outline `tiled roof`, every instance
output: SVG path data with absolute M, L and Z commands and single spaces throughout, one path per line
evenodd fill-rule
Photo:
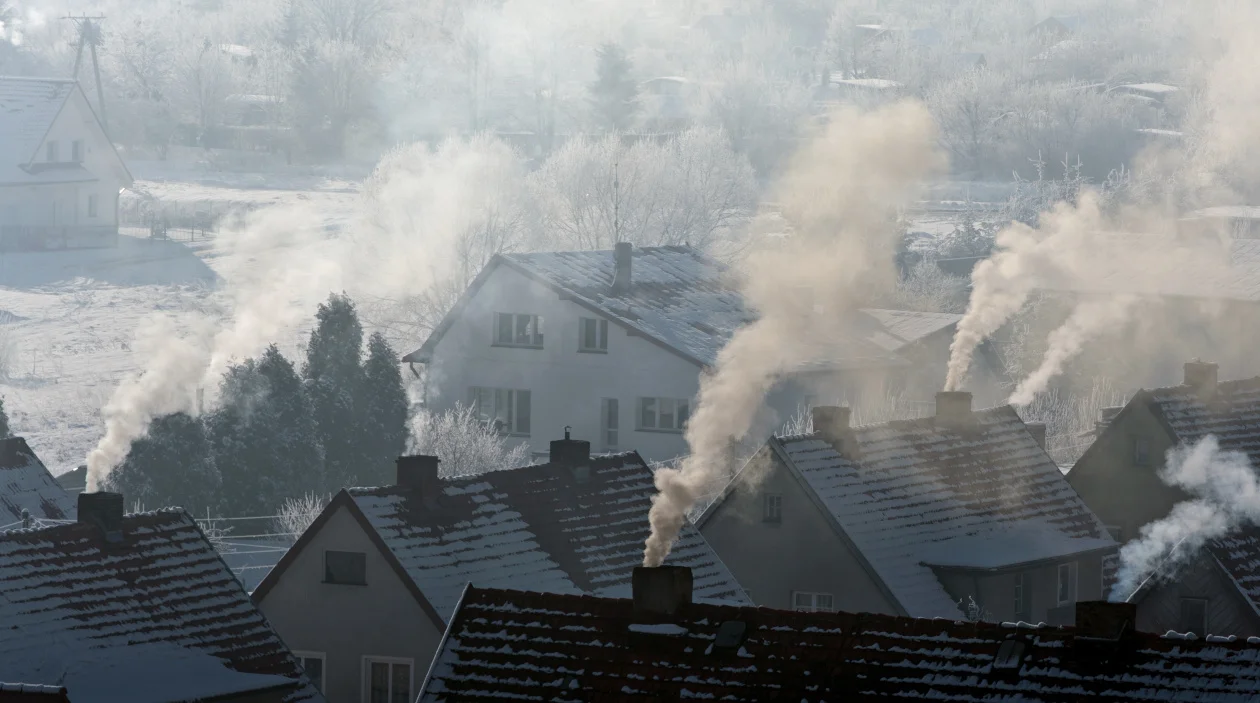
M 1260 616 L 1260 527 L 1252 525 L 1240 529 L 1226 537 L 1211 541 L 1208 545 L 1208 550 L 1227 574 L 1240 593 L 1248 602 L 1256 613 Z
M 21 525 L 23 509 L 35 520 L 58 520 L 75 519 L 75 503 L 73 497 L 64 490 L 22 438 L 13 437 L 0 440 L 0 531 Z
M 552 463 L 489 473 L 475 477 L 444 481 L 441 498 L 427 504 L 414 490 L 398 487 L 351 489 L 349 494 L 410 577 L 444 620 L 450 617 L 467 583 L 485 587 L 512 587 L 561 593 L 629 596 L 631 568 L 641 563 L 644 543 L 649 534 L 648 511 L 655 491 L 652 472 L 634 452 L 592 459 L 588 477 L 580 481 L 571 470 Z M 728 570 L 695 528 L 687 524 L 670 557 L 670 563 L 688 566 L 694 571 L 697 597 L 747 603 L 747 597 Z
M 17 166 L 31 162 L 39 145 L 67 98 L 75 87 L 75 81 L 67 79 L 46 79 L 10 77 L 0 77 L 0 182 L 8 182 L 26 176 Z
M 1177 639 L 1131 632 L 1118 641 L 1088 639 L 1072 628 L 1030 627 L 865 614 L 792 612 L 758 608 L 701 604 L 683 606 L 676 618 L 636 615 L 631 600 L 468 588 L 431 668 L 419 701 L 597 701 L 611 703 L 656 700 L 784 701 L 803 702 L 912 699 L 947 701 L 1007 701 L 1154 700 L 1215 702 L 1260 700 L 1260 643 Z M 741 622 L 745 631 L 727 647 L 718 647 L 718 631 L 737 632 Z
M 637 247 L 632 252 L 632 286 L 627 293 L 615 294 L 610 290 L 614 276 L 614 253 L 609 250 L 508 254 L 497 257 L 487 268 L 503 263 L 553 287 L 566 296 L 702 365 L 712 365 L 734 331 L 755 317 L 746 307 L 729 271 L 722 264 L 687 246 Z M 831 369 L 898 365 L 906 363 L 894 353 L 912 342 L 957 323 L 959 315 L 869 309 L 858 311 L 847 337 L 827 346 L 825 356 Z M 404 361 L 424 361 L 445 331 L 441 325 L 420 350 L 404 357 Z
M 1210 434 L 1215 436 L 1221 449 L 1243 452 L 1249 456 L 1253 464 L 1260 465 L 1260 377 L 1220 382 L 1210 397 L 1200 397 L 1193 387 L 1185 385 L 1153 389 L 1136 395 L 1133 402 L 1145 401 L 1154 413 L 1164 421 L 1178 443 L 1195 443 Z
M 253 604 L 192 519 L 184 511 L 166 510 L 124 517 L 121 540 L 107 543 L 103 532 L 93 525 L 77 523 L 0 533 L 0 680 L 65 685 L 74 700 L 87 700 L 75 692 L 113 691 L 119 700 L 148 701 L 161 689 L 180 696 L 162 700 L 191 700 L 244 691 L 287 687 L 274 695 L 277 701 L 323 701 L 302 675 L 298 663 Z
M 853 428 L 861 463 L 848 459 L 818 434 L 771 439 L 781 454 L 818 497 L 908 615 L 919 617 L 961 617 L 962 613 L 926 563 L 987 568 L 1116 547 L 1102 524 L 1077 495 L 1049 456 L 1042 450 L 1013 409 L 1007 406 L 973 412 L 971 425 L 961 429 L 941 425 L 933 417 Z M 975 551 L 973 561 L 958 561 Z

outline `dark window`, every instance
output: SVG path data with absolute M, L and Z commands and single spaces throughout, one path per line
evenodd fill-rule
M 1014 612 L 1017 619 L 1023 621 L 1030 621 L 1030 606 L 1027 579 L 1025 573 L 1017 573 L 1014 577 Z
M 1150 466 L 1150 446 L 1149 439 L 1145 437 L 1136 436 L 1132 438 L 1132 453 L 1133 463 L 1138 466 Z
M 1180 602 L 1180 622 L 1179 631 L 1183 633 L 1193 632 L 1201 637 L 1207 635 L 1207 600 L 1199 598 L 1182 598 Z
M 782 520 L 782 498 L 781 494 L 765 494 L 764 503 L 763 522 L 780 523 Z
M 1057 605 L 1065 605 L 1074 602 L 1075 598 L 1075 563 L 1059 564 L 1057 571 Z
M 46 160 L 51 163 L 59 162 L 59 145 L 57 141 L 53 140 L 46 143 Z
M 619 442 L 619 404 L 617 398 L 604 398 L 602 402 L 602 411 L 603 443 L 605 449 L 616 449 Z
M 1106 529 L 1110 535 L 1117 543 L 1124 543 L 1124 530 L 1122 526 L 1118 525 L 1106 525 Z
M 591 318 L 579 318 L 579 351 L 590 352 L 598 352 L 607 351 L 608 324 L 607 320 Z
M 368 692 L 367 699 L 369 703 L 412 703 L 411 694 L 411 666 L 407 663 L 384 661 L 368 661 L 368 680 L 367 684 Z
M 318 690 L 324 691 L 324 665 L 325 663 L 323 654 L 297 654 L 303 669 L 306 674 Z
M 660 398 L 639 398 L 639 429 L 673 431 L 683 431 L 689 416 L 689 399 Z
M 333 584 L 360 585 L 366 585 L 366 554 L 359 552 L 351 552 L 327 550 L 325 554 L 325 582 Z
M 479 387 L 471 387 L 470 392 L 470 403 L 477 418 L 500 433 L 522 435 L 531 434 L 531 393 L 527 390 L 502 389 Z
M 98 210 L 97 205 L 97 196 L 94 194 L 89 194 L 87 200 L 87 216 L 93 218 L 97 217 Z
M 495 324 L 494 344 L 501 346 L 514 346 L 538 348 L 543 347 L 543 317 L 535 315 L 504 313 L 496 313 Z

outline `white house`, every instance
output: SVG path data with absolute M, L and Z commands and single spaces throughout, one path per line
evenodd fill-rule
M 120 192 L 134 181 L 76 80 L 0 77 L 0 249 L 48 249 L 115 245 L 118 231 L 118 201 Z
M 571 427 L 575 436 L 591 438 L 597 452 L 634 448 L 650 461 L 671 459 L 687 452 L 682 432 L 698 392 L 700 373 L 712 364 L 735 330 L 752 318 L 723 265 L 686 246 L 637 248 L 623 242 L 614 250 L 497 255 L 483 270 L 421 348 L 402 358 L 406 362 L 425 365 L 425 405 L 438 411 L 458 404 L 472 404 L 484 419 L 538 452 L 546 450 L 545 442 Z M 769 403 L 782 420 L 808 400 L 856 400 L 866 391 L 884 392 L 889 385 L 938 389 L 957 315 L 868 309 L 859 311 L 851 322 L 852 334 L 826 350 L 818 362 L 800 369 L 774 393 Z

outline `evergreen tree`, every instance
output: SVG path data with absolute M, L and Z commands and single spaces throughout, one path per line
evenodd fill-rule
M 134 441 L 124 462 L 109 475 L 109 489 L 122 492 L 129 505 L 136 501 L 150 508 L 178 506 L 197 516 L 218 509 L 221 481 L 202 423 L 184 412 L 154 419 L 147 436 Z
M 4 402 L 3 398 L 0 398 L 0 439 L 8 438 L 13 436 L 9 424 L 9 420 L 4 407 Z
M 354 305 L 347 296 L 333 294 L 317 311 L 317 326 L 311 333 L 303 374 L 317 429 L 324 448 L 325 492 L 333 492 L 356 482 L 366 458 L 363 451 L 364 441 L 359 435 L 358 406 L 363 387 L 363 369 L 360 364 L 363 333 Z
M 591 105 L 601 125 L 610 130 L 623 131 L 631 127 L 638 108 L 638 86 L 632 75 L 632 66 L 626 51 L 616 43 L 606 43 L 597 49 L 597 78 L 589 87 Z
M 362 482 L 372 485 L 385 485 L 393 483 L 393 470 L 395 459 L 405 451 L 408 434 L 407 424 L 409 405 L 400 370 L 400 361 L 381 333 L 375 333 L 369 338 L 367 359 L 364 364 L 364 384 L 361 410 L 358 414 L 361 424 L 360 436 L 364 439 L 364 449 L 367 459 L 358 478 Z

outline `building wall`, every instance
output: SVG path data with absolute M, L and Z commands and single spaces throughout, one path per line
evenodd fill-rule
M 896 609 L 835 531 L 829 518 L 823 514 L 791 472 L 777 460 L 768 460 L 764 448 L 755 464 L 746 469 L 732 491 L 700 527 L 702 534 L 757 605 L 785 609 L 793 608 L 793 592 L 831 593 L 835 610 L 897 614 Z M 764 500 L 768 493 L 782 496 L 782 518 L 780 523 L 763 522 Z
M 1182 492 L 1166 485 L 1158 478 L 1158 471 L 1172 442 L 1165 429 L 1146 405 L 1132 405 L 1112 423 L 1068 474 L 1067 479 L 1084 501 L 1107 526 L 1119 526 L 1122 531 L 1117 539 L 1122 543 L 1137 536 L 1141 526 L 1167 515 L 1174 505 L 1185 497 Z M 1150 462 L 1148 466 L 1139 466 L 1134 462 L 1133 439 L 1142 436 L 1148 440 Z
M 363 656 L 399 657 L 412 660 L 412 698 L 416 696 L 442 635 L 348 509 L 342 506 L 294 559 L 279 581 L 257 605 L 291 650 L 325 653 L 325 692 L 328 703 L 356 703 L 361 700 Z M 324 551 L 328 549 L 366 553 L 366 586 L 324 584 Z
M 1075 590 L 1073 602 L 1080 601 L 1100 600 L 1105 598 L 1102 580 L 1102 555 L 1088 555 L 1078 559 L 1069 559 L 1025 569 L 997 573 L 956 570 L 938 570 L 937 577 L 952 598 L 962 603 L 962 609 L 966 612 L 970 598 L 981 608 L 983 619 L 1000 622 L 1021 620 L 1057 624 L 1059 615 L 1053 612 L 1061 607 L 1058 601 L 1058 567 L 1063 563 L 1074 564 Z M 1026 592 L 1025 597 L 1029 599 L 1026 614 L 1021 615 L 1016 613 L 1016 577 L 1023 573 Z
M 1159 585 L 1138 599 L 1137 629 L 1161 634 L 1171 630 L 1180 632 L 1184 630 L 1181 618 L 1182 598 L 1206 599 L 1207 634 L 1240 637 L 1260 636 L 1260 617 L 1246 605 L 1240 594 L 1211 557 L 1201 557 L 1178 572 L 1176 580 Z M 1195 632 L 1202 637 L 1205 633 Z

